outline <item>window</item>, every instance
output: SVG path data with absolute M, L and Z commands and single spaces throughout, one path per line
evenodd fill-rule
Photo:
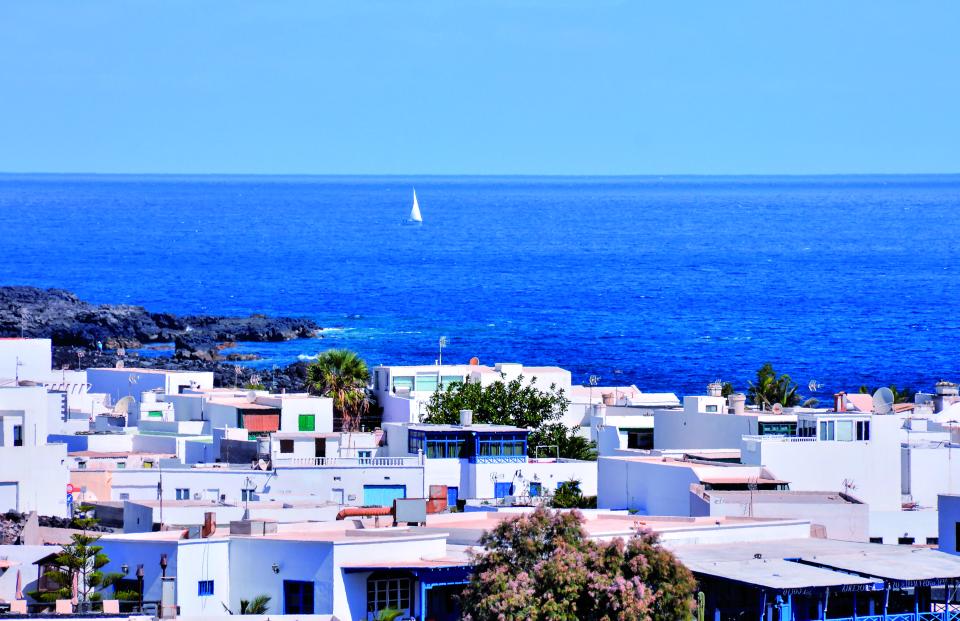
M 439 379 L 436 374 L 418 374 L 415 379 L 415 391 L 420 392 L 433 393 L 438 389 Z
M 870 543 L 878 544 L 882 544 L 883 542 L 883 538 L 881 537 L 870 537 L 869 539 Z
M 372 450 L 359 450 L 358 453 L 358 458 L 362 460 L 368 460 L 372 458 Z
M 718 411 L 718 407 L 715 403 L 710 405 L 706 405 L 705 408 L 705 412 L 708 413 L 717 413 Z
M 116 465 L 116 468 L 119 469 L 125 469 L 126 467 L 126 462 L 124 461 L 118 461 Z
M 190 497 L 190 492 L 189 488 L 176 488 L 176 500 L 189 500 L 191 496 Z
M 152 469 L 153 467 L 153 461 L 143 461 L 142 464 L 142 468 L 147 469 Z
M 78 469 L 86 469 L 87 467 L 87 462 L 85 461 L 79 461 L 77 465 L 78 467 Z
M 161 418 L 162 416 L 162 411 L 158 411 L 154 410 L 155 411 L 148 411 L 148 417 L 153 418 Z
M 130 494 L 128 493 L 120 493 L 119 495 L 119 499 L 123 501 L 125 500 L 129 500 L 130 496 Z
M 202 580 L 198 582 L 198 596 L 212 596 L 214 593 L 214 580 Z
M 461 376 L 441 376 L 440 388 L 446 388 L 455 383 L 463 383 L 465 379 Z
M 284 606 L 284 614 L 314 614 L 314 583 L 311 581 L 302 581 L 284 580 L 283 584 Z
M 411 582 L 409 578 L 404 576 L 373 573 L 367 582 L 367 607 L 369 613 L 376 613 L 385 609 L 394 609 L 402 611 L 406 614 L 411 611 Z
M 820 421 L 820 441 L 831 441 L 835 440 L 835 421 Z
M 642 429 L 638 430 L 627 430 L 627 448 L 649 450 L 654 448 L 653 429 Z
M 13 446 L 19 447 L 23 446 L 23 429 L 22 425 L 13 425 Z
M 758 422 L 758 435 L 769 435 L 792 436 L 796 434 L 797 428 L 796 423 L 790 422 Z
M 486 435 L 480 435 L 478 442 L 479 448 L 478 455 L 482 457 L 517 457 L 525 455 L 525 436 L 520 434 L 506 434 Z
M 960 522 L 955 522 L 955 551 L 960 552 Z
M 938 537 L 926 537 L 926 544 L 929 545 L 938 545 L 939 541 Z
M 401 391 L 409 392 L 413 390 L 414 380 L 414 376 L 394 376 L 392 383 L 392 388 L 394 393 Z
M 315 415 L 311 414 L 300 414 L 298 421 L 298 427 L 299 431 L 304 432 L 310 432 L 315 431 Z
M 857 434 L 856 439 L 859 441 L 870 441 L 870 421 L 858 421 L 856 424 L 856 432 Z
M 847 420 L 836 421 L 836 440 L 846 442 L 853 441 L 853 421 Z
M 294 452 L 294 444 L 293 440 L 287 439 L 281 439 L 279 445 L 280 443 L 280 453 L 288 454 Z
M 905 536 L 903 537 L 899 537 L 898 540 L 898 544 L 901 545 L 913 545 L 915 541 L 914 537 L 911 537 Z
M 252 496 L 254 490 L 250 489 L 241 489 L 241 501 L 245 502 L 254 500 Z

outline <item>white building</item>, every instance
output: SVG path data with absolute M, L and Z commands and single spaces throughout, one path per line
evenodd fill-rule
M 22 386 L 18 387 L 0 387 L 0 512 L 10 510 L 22 512 L 36 511 L 41 515 L 64 517 L 68 515 L 67 488 L 69 481 L 66 446 L 62 444 L 47 444 L 47 425 L 52 402 L 45 388 L 41 386 Z
M 195 372 L 128 367 L 122 368 L 91 368 L 86 370 L 91 392 L 106 394 L 114 405 L 125 397 L 129 397 L 135 402 L 130 411 L 135 417 L 128 421 L 128 425 L 136 425 L 142 393 L 156 391 L 166 394 L 179 394 L 191 390 L 209 389 L 213 387 L 214 376 L 212 372 Z

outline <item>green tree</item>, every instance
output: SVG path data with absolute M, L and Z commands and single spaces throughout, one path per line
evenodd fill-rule
M 757 379 L 755 383 L 751 382 L 748 389 L 748 394 L 750 402 L 765 409 L 770 409 L 775 403 L 785 407 L 800 405 L 807 406 L 812 406 L 819 402 L 815 399 L 804 400 L 798 392 L 798 386 L 789 375 L 785 374 L 778 375 L 770 363 L 765 363 L 757 372 Z
M 894 403 L 913 403 L 916 396 L 916 391 L 910 387 L 906 387 L 899 389 L 894 385 L 890 384 L 889 388 L 893 394 L 894 398 Z M 878 388 L 870 388 L 864 384 L 859 387 L 859 393 L 864 394 L 874 394 Z
M 56 589 L 41 594 L 36 590 L 29 595 L 36 600 L 44 602 L 53 602 L 59 599 L 71 599 L 73 595 L 73 585 L 76 581 L 77 603 L 84 609 L 88 603 L 103 600 L 102 591 L 124 577 L 121 573 L 103 573 L 102 568 L 109 563 L 109 558 L 102 551 L 102 546 L 96 545 L 101 536 L 89 534 L 89 529 L 98 523 L 97 519 L 90 517 L 82 517 L 73 520 L 73 526 L 83 530 L 71 536 L 71 543 L 64 545 L 55 560 L 56 569 L 47 572 L 43 575 L 56 585 Z M 92 507 L 82 506 L 77 509 L 82 514 L 88 513 Z
M 528 438 L 528 454 L 534 457 L 538 446 L 542 447 L 541 456 L 552 456 L 555 449 L 562 458 L 596 460 L 595 444 L 577 434 L 578 429 L 569 429 L 561 421 L 569 403 L 562 390 L 552 384 L 548 390 L 542 391 L 520 377 L 508 382 L 501 379 L 486 386 L 474 381 L 454 382 L 432 393 L 423 422 L 434 424 L 458 424 L 460 410 L 472 410 L 474 423 L 509 425 L 530 430 Z
M 671 553 L 660 546 L 655 534 L 640 529 L 626 541 L 619 539 L 609 542 L 591 541 L 582 526 L 582 515 L 576 511 L 562 512 L 539 508 L 533 512 L 505 521 L 481 537 L 482 551 L 474 554 L 472 576 L 462 596 L 464 618 L 470 621 L 519 620 L 544 621 L 683 621 L 693 618 L 695 582 L 692 575 Z
M 578 508 L 596 508 L 596 496 L 584 496 L 581 491 L 579 480 L 571 480 L 560 483 L 555 491 L 551 501 L 551 506 L 555 508 L 565 508 L 569 509 Z
M 345 349 L 332 349 L 320 354 L 317 360 L 307 368 L 307 386 L 311 392 L 332 398 L 335 415 L 339 417 L 342 431 L 358 431 L 360 418 L 366 413 L 369 407 L 366 389 L 370 379 L 370 374 L 367 365 L 355 352 Z
M 271 597 L 264 594 L 255 596 L 252 600 L 240 599 L 240 615 L 256 615 L 267 614 L 269 607 L 269 602 L 271 601 Z

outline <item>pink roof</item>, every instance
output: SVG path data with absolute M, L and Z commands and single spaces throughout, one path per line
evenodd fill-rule
M 855 394 L 846 394 L 846 401 L 854 406 L 854 411 L 857 411 L 865 413 L 870 413 L 873 409 L 873 400 L 871 395 L 867 394 L 855 393 Z M 848 409 L 853 409 L 848 406 Z

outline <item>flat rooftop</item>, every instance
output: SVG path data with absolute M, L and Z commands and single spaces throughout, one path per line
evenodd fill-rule
M 492 432 L 527 432 L 528 430 L 523 428 L 507 425 L 483 424 L 473 424 L 468 426 L 464 426 L 452 424 L 413 424 L 408 427 L 409 430 L 422 431 L 469 431 Z
M 764 503 L 789 504 L 864 504 L 851 497 L 835 492 L 760 490 L 755 491 L 741 490 L 709 490 L 704 493 L 713 498 L 721 498 L 733 503 L 746 503 L 750 501 Z

